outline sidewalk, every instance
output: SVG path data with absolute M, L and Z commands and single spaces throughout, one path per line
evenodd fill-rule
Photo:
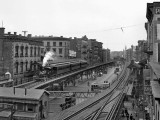
M 126 109 L 127 109 L 127 110 L 129 114 L 130 117 L 131 113 L 134 119 L 131 120 L 145 120 L 143 119 L 144 117 L 144 111 L 141 111 L 139 107 L 138 105 L 137 107 L 136 99 L 132 98 L 129 98 L 126 102 L 125 100 L 122 106 L 122 108 L 120 112 L 121 114 L 120 115 L 120 119 L 118 120 L 127 120 L 127 118 L 124 113 L 124 118 L 122 115 L 123 112 L 122 111 Z M 134 102 L 135 105 L 133 105 Z M 129 118 L 128 120 L 130 120 Z

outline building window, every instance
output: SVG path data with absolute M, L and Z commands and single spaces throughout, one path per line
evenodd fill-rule
M 50 51 L 50 47 L 47 47 L 46 50 L 49 51 Z
M 38 47 L 38 56 L 40 56 L 40 47 Z
M 23 62 L 20 63 L 21 73 L 23 73 Z
M 28 46 L 26 46 L 25 49 L 25 57 L 28 57 Z
M 27 60 L 25 65 L 26 67 L 26 72 L 28 69 L 28 61 Z
M 34 48 L 34 55 L 36 58 L 36 50 L 37 50 L 35 46 Z
M 62 42 L 59 42 L 59 46 L 62 47 Z
M 56 42 L 53 42 L 53 46 L 56 46 Z
M 32 72 L 32 61 L 30 61 L 30 69 Z
M 56 48 L 51 49 L 54 51 L 52 52 L 56 52 Z
M 19 57 L 18 53 L 19 49 L 19 46 L 15 46 L 15 57 Z
M 50 42 L 47 42 L 47 46 L 50 46 Z
M 34 72 L 36 69 L 36 63 L 35 65 L 36 61 L 34 61 Z
M 30 57 L 32 57 L 32 55 L 33 47 L 30 47 Z
M 28 104 L 27 107 L 27 111 L 34 112 L 34 105 L 30 104 Z
M 18 103 L 17 106 L 17 110 L 19 111 L 23 111 L 24 109 L 24 105 L 20 103 Z
M 24 46 L 21 46 L 21 50 L 20 57 L 23 57 L 23 54 Z
M 59 48 L 59 54 L 62 54 L 62 48 Z
M 18 67 L 19 63 L 17 62 L 15 62 L 15 74 L 18 74 Z
M 45 53 L 44 52 L 44 48 L 41 48 L 41 54 Z

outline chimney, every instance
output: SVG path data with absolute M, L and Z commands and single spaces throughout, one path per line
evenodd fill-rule
M 14 35 L 17 35 L 17 32 L 14 32 Z
M 5 28 L 1 27 L 0 30 L 0 36 L 3 36 L 4 34 Z
M 25 88 L 25 95 L 27 95 L 27 88 Z
M 63 36 L 59 36 L 62 38 L 63 38 Z
M 30 38 L 32 37 L 32 34 L 29 34 L 27 35 L 29 39 Z
M 13 92 L 15 96 L 15 87 L 13 87 Z
M 12 34 L 10 33 L 12 32 L 8 32 L 8 35 Z

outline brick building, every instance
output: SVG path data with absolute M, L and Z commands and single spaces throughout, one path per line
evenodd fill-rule
M 39 61 L 40 61 L 41 55 L 41 48 L 43 45 L 41 41 L 36 41 L 27 37 L 19 35 L 15 32 L 12 35 L 9 31 L 6 35 L 5 32 L 5 28 L 0 28 L 0 75 L 3 76 L 4 76 L 6 72 L 12 73 L 11 74 L 13 80 L 14 78 L 14 83 L 15 85 L 20 84 L 26 81 L 25 79 L 29 79 L 24 77 L 26 76 L 27 78 L 30 72 L 30 74 L 37 70 L 38 68 L 38 67 L 35 63 Z
M 160 59 L 160 42 L 159 44 L 160 38 L 160 2 L 155 2 L 151 3 L 147 3 L 146 17 L 148 21 L 145 24 L 145 26 L 147 34 L 147 43 L 145 53 L 147 53 L 147 58 L 149 62 L 148 65 L 149 66 L 148 69 L 149 71 L 147 77 L 145 77 L 145 82 L 148 81 L 150 81 L 146 84 L 151 87 L 148 91 L 152 94 L 147 95 L 145 94 L 146 100 L 148 104 L 148 106 L 147 107 L 150 114 L 151 119 L 160 120 L 160 91 L 159 93 L 160 87 L 160 63 L 159 65 Z M 145 93 L 145 91 L 143 92 Z

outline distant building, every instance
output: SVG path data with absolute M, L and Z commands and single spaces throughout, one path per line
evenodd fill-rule
M 15 85 L 23 83 L 25 81 L 29 81 L 27 80 L 32 79 L 33 74 L 38 68 L 38 67 L 35 63 L 41 60 L 41 48 L 43 47 L 43 43 L 41 41 L 37 41 L 21 35 L 17 35 L 17 34 L 15 31 L 13 35 L 9 32 L 6 34 L 4 30 L 6 29 L 4 28 L 0 28 L 0 76 L 4 76 L 6 72 L 12 73 L 11 74 L 13 80 L 14 78 L 14 83 Z M 31 78 L 26 78 L 24 77 L 29 77 L 29 75 L 31 75 Z M 29 72 L 30 74 L 26 74 Z
M 45 52 L 50 51 L 56 52 L 54 53 L 59 57 L 68 58 L 69 54 L 70 44 L 70 40 L 71 40 L 70 38 L 66 38 L 62 36 L 60 37 L 46 36 L 48 37 L 44 36 L 39 36 L 35 37 L 32 37 L 32 39 L 37 40 L 43 42 L 44 50 Z
M 110 49 L 103 49 L 103 62 L 109 62 L 110 60 Z
M 31 89 L 13 88 L 0 87 L 0 103 L 5 103 L 12 104 L 13 106 L 13 119 L 16 120 L 40 120 L 48 117 L 49 107 L 49 93 L 44 90 Z M 1 112 L 4 113 L 4 112 L 8 114 L 8 117 L 11 116 L 11 112 L 7 110 L 4 109 L 7 107 L 0 104 L 0 110 L 1 108 L 0 115 L 0 119 L 4 118 L 5 116 L 5 114 L 1 114 Z
M 96 39 L 89 39 L 88 42 L 88 46 L 89 50 L 88 54 L 89 58 L 89 63 L 92 65 L 96 64 L 104 62 L 103 61 L 103 57 L 102 44 L 104 43 L 96 41 Z
M 77 51 L 76 52 L 76 57 L 79 58 L 86 60 L 88 59 L 88 52 L 87 54 L 88 46 L 88 40 L 87 36 L 83 36 L 82 38 L 76 38 L 75 36 L 73 40 L 72 40 L 70 49 L 73 50 Z

